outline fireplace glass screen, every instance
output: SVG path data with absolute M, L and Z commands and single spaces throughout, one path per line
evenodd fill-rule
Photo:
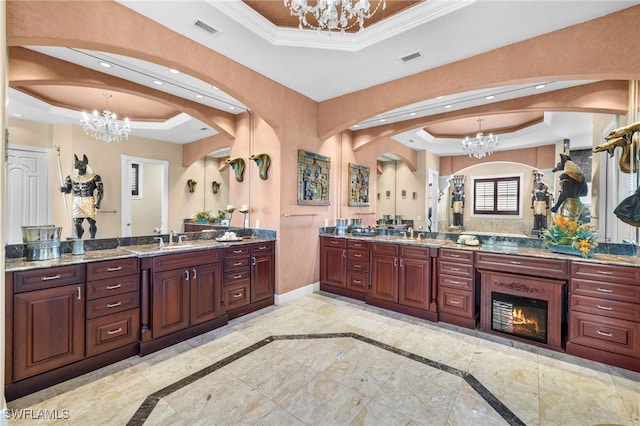
M 492 330 L 535 341 L 542 343 L 547 343 L 547 322 L 548 302 L 543 300 L 534 299 L 496 292 L 492 292 Z

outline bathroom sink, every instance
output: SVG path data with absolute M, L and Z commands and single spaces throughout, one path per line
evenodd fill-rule
M 169 245 L 160 247 L 160 250 L 177 250 L 184 249 L 197 246 L 195 245 L 197 244 L 178 244 L 174 245 Z

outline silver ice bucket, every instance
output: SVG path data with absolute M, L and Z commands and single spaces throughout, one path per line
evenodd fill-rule
M 46 260 L 60 258 L 60 240 L 62 227 L 51 225 L 45 225 L 43 226 L 22 226 L 23 241 L 26 245 L 26 260 Z

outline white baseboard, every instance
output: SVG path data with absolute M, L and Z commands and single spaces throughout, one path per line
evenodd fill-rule
M 310 294 L 314 293 L 319 292 L 320 288 L 319 281 L 300 288 L 291 291 L 283 294 L 275 294 L 274 299 L 274 305 L 280 305 L 304 296 Z

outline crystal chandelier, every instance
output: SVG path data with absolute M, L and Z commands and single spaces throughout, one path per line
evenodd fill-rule
M 481 123 L 484 119 L 478 119 L 479 126 L 479 130 L 475 137 L 471 138 L 468 136 L 462 140 L 462 146 L 464 153 L 469 155 L 470 157 L 474 157 L 478 159 L 482 158 L 493 153 L 498 144 L 498 137 L 491 134 L 487 136 L 484 135 L 481 129 Z
M 109 110 L 109 99 L 112 95 L 104 92 L 107 105 L 101 117 L 96 109 L 90 117 L 86 112 L 83 112 L 81 122 L 83 128 L 86 134 L 90 134 L 95 138 L 106 143 L 113 142 L 119 142 L 123 139 L 127 139 L 131 131 L 129 120 L 127 117 L 122 125 L 117 120 L 117 115 Z
M 378 0 L 377 4 L 374 10 L 370 13 L 370 4 L 369 0 L 316 0 L 314 5 L 308 4 L 308 0 L 284 0 L 284 4 L 290 8 L 290 12 L 292 16 L 298 16 L 299 20 L 299 29 L 305 27 L 318 30 L 339 31 L 343 33 L 358 23 L 360 30 L 364 30 L 364 19 L 372 17 L 382 5 L 383 11 L 386 6 L 385 0 Z

